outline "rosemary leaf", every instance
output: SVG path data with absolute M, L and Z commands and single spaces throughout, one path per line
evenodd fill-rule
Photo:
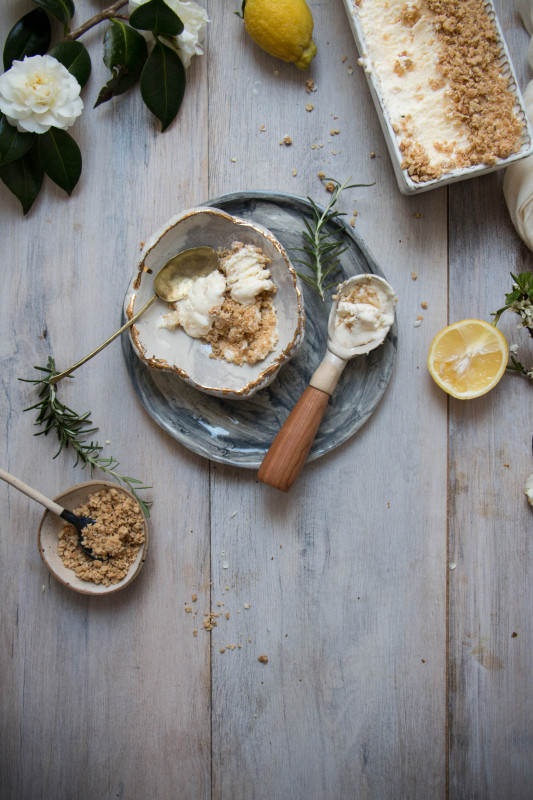
M 293 259 L 295 263 L 301 264 L 307 268 L 307 272 L 297 272 L 300 278 L 314 289 L 324 301 L 327 291 L 336 285 L 337 281 L 325 282 L 329 277 L 333 277 L 338 270 L 341 255 L 347 248 L 342 241 L 332 240 L 332 236 L 343 233 L 340 225 L 336 230 L 330 231 L 324 230 L 327 226 L 331 227 L 338 219 L 346 214 L 334 208 L 341 192 L 347 189 L 374 185 L 372 184 L 349 184 L 350 178 L 342 184 L 336 179 L 324 179 L 333 183 L 335 187 L 326 208 L 322 211 L 312 198 L 308 197 L 312 211 L 312 222 L 305 218 L 301 219 L 305 228 L 302 232 L 304 246 L 300 248 L 291 248 L 296 252 L 303 253 L 307 258 Z
M 25 411 L 38 410 L 35 425 L 42 428 L 33 435 L 47 435 L 52 431 L 56 432 L 60 444 L 54 456 L 54 460 L 65 449 L 72 447 L 75 456 L 74 467 L 80 465 L 83 470 L 88 466 L 91 471 L 96 468 L 113 477 L 127 486 L 136 499 L 146 517 L 150 516 L 149 507 L 151 503 L 143 500 L 136 492 L 151 488 L 138 479 L 122 475 L 117 471 L 120 464 L 114 457 L 101 455 L 103 447 L 93 440 L 87 442 L 87 437 L 97 430 L 90 417 L 91 412 L 79 414 L 58 400 L 56 387 L 50 383 L 51 377 L 58 374 L 53 358 L 49 357 L 46 367 L 35 366 L 38 371 L 46 373 L 45 377 L 37 379 L 19 379 L 40 388 L 37 402 L 23 410 Z

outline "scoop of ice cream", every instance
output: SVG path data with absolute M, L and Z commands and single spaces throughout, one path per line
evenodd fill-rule
M 186 298 L 180 300 L 174 304 L 174 310 L 163 318 L 163 327 L 173 328 L 181 325 L 187 334 L 193 338 L 200 338 L 209 332 L 213 323 L 213 317 L 210 313 L 212 309 L 218 307 L 222 304 L 226 287 L 226 280 L 224 276 L 218 269 L 206 276 L 197 278 L 190 289 Z
M 226 276 L 228 289 L 233 300 L 244 305 L 249 305 L 253 303 L 257 295 L 264 291 L 271 291 L 275 288 L 270 278 L 270 271 L 266 265 L 271 262 L 264 254 L 260 248 L 250 244 L 245 245 L 234 241 L 231 252 L 221 258 L 220 265 Z

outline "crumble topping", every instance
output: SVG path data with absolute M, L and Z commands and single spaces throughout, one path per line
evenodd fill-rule
M 511 78 L 501 71 L 502 52 L 496 28 L 482 0 L 354 0 L 369 52 L 362 61 L 378 77 L 403 158 L 402 166 L 416 183 L 436 179 L 455 169 L 479 165 L 492 166 L 520 150 L 525 125 L 517 114 L 517 99 L 511 85 Z
M 78 515 L 90 517 L 95 520 L 94 524 L 89 524 L 83 531 L 83 544 L 92 550 L 97 559 L 92 559 L 79 547 L 77 530 L 70 523 L 65 523 L 59 535 L 58 553 L 66 567 L 74 571 L 79 579 L 108 586 L 119 582 L 126 576 L 145 541 L 145 532 L 142 512 L 137 502 L 116 489 L 106 488 L 89 496 L 86 502 L 73 512 Z

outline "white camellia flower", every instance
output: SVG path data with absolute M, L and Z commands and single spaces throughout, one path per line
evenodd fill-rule
M 203 51 L 200 45 L 204 38 L 208 21 L 207 12 L 196 3 L 191 0 L 165 0 L 166 4 L 178 15 L 184 25 L 184 29 L 182 33 L 171 40 L 167 38 L 160 38 L 163 43 L 172 47 L 179 55 L 186 69 L 189 65 L 193 55 L 202 55 Z M 130 0 L 129 5 L 130 13 L 148 0 Z
M 12 67 L 0 76 L 0 109 L 5 115 L 8 121 L 21 132 L 45 133 L 52 127 L 60 128 L 65 130 L 71 126 L 83 110 L 83 102 L 80 97 L 81 86 L 63 64 L 50 55 L 36 55 L 31 57 L 25 57 L 23 61 L 13 61 Z

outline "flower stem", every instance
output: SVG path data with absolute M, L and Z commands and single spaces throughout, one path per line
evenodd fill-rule
M 128 3 L 128 0 L 115 0 L 117 1 L 110 6 L 89 19 L 79 27 L 66 35 L 65 40 L 76 40 L 93 27 L 105 20 L 116 16 L 117 11 Z

